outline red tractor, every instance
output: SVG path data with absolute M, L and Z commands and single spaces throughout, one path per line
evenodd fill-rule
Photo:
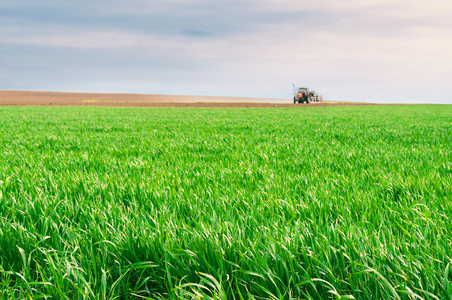
M 310 103 L 310 92 L 309 94 L 308 88 L 298 88 L 296 92 L 295 90 L 294 97 L 294 103 Z

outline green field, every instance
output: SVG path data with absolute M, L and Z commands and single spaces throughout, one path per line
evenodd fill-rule
M 0 299 L 344 299 L 452 299 L 452 105 L 402 106 L 256 109 L 203 109 L 72 107 L 0 107 Z

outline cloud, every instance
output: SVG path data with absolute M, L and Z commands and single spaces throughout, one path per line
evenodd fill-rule
M 43 35 L 35 34 L 28 34 L 20 36 L 4 36 L 0 37 L 0 42 L 7 44 L 16 44 L 31 45 L 45 47 L 56 47 L 71 48 L 94 49 L 116 48 L 131 47 L 138 47 L 144 44 L 152 44 L 152 38 L 145 35 L 135 34 L 131 34 L 109 31 L 100 32 L 78 33 L 77 32 L 67 33 L 58 32 L 56 33 Z
M 190 36 L 199 37 L 206 37 L 214 35 L 210 32 L 204 30 L 192 29 L 186 29 L 182 31 L 181 30 L 181 34 Z

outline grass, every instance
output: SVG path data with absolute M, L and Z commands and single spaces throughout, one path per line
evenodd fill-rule
M 452 299 L 452 293 L 452 106 L 419 106 L 338 107 L 303 109 L 210 109 L 59 107 L 0 107 L 0 292 L 0 298 L 13 299 Z

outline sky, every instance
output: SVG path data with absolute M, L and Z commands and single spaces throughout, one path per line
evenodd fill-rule
M 0 0 L 0 90 L 26 90 L 88 92 L 135 93 L 280 98 L 292 99 L 292 84 L 313 89 L 327 100 L 403 103 L 452 103 L 452 1 L 448 0 L 253 0 L 96 0 Z

